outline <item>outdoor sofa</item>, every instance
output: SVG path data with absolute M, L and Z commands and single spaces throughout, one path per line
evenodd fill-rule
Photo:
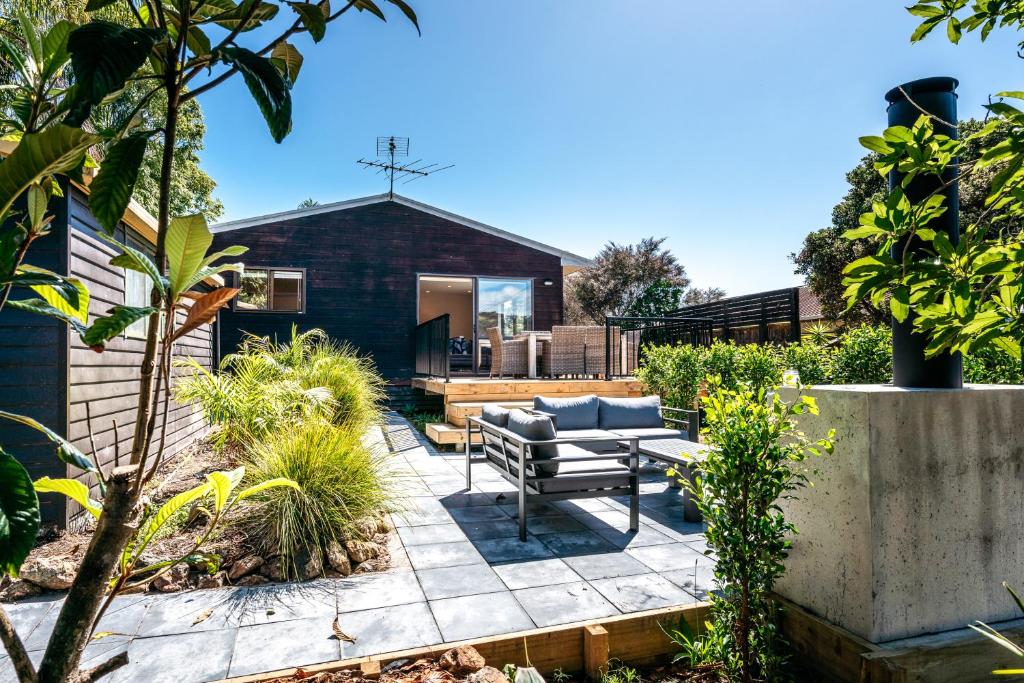
M 593 439 L 587 444 L 591 450 L 615 450 L 619 441 L 629 437 L 638 437 L 643 440 L 660 439 L 682 439 L 692 441 L 698 441 L 699 421 L 697 411 L 662 406 L 659 395 L 630 398 L 598 397 L 594 394 L 567 398 L 536 396 L 533 403 L 533 412 L 551 417 L 554 422 L 558 438 L 580 438 Z

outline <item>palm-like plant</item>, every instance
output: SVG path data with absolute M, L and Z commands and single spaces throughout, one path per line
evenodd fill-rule
M 978 621 L 974 624 L 968 624 L 972 629 L 1008 650 L 1018 657 L 1024 659 L 1024 649 L 1007 637 L 981 621 Z M 1018 594 L 1011 588 L 1007 582 L 1003 582 L 1003 587 L 1009 592 L 1019 609 L 1024 613 L 1024 602 Z M 1024 668 L 1010 668 L 993 670 L 993 675 L 1024 675 Z

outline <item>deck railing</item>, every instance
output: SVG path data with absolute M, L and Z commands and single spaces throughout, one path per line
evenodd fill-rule
M 708 318 L 674 316 L 670 317 L 610 317 L 605 320 L 605 378 L 610 380 L 615 377 L 632 376 L 643 361 L 644 349 L 650 345 L 673 344 L 686 344 L 694 346 L 710 346 L 713 339 L 713 321 Z
M 713 302 L 688 306 L 669 313 L 670 317 L 680 316 L 706 318 L 712 319 L 715 337 L 724 340 L 733 340 L 739 343 L 799 343 L 801 335 L 800 322 L 800 288 L 794 287 L 723 299 Z
M 415 374 L 433 377 L 443 377 L 447 382 L 450 378 L 450 314 L 444 314 L 416 326 L 414 338 L 415 342 Z

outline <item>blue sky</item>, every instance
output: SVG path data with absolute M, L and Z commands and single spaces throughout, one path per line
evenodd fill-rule
M 391 9 L 387 25 L 364 13 L 342 17 L 318 46 L 304 35 L 295 42 L 307 58 L 294 90 L 294 132 L 280 145 L 274 143 L 239 77 L 203 97 L 209 132 L 202 164 L 217 181 L 227 220 L 291 209 L 308 196 L 324 203 L 383 192 L 385 181 L 353 163 L 361 156 L 373 156 L 377 135 L 410 136 L 413 158 L 456 164 L 451 170 L 395 189 L 409 197 L 584 255 L 594 255 L 606 241 L 632 242 L 649 235 L 665 237 L 697 286 L 721 286 L 734 295 L 800 283 L 788 258 L 809 230 L 828 224 L 831 209 L 845 191 L 844 173 L 862 156 L 856 137 L 884 128 L 884 92 L 897 83 L 937 74 L 960 78 L 960 117 L 979 115 L 989 93 L 1018 87 L 1020 64 L 1011 35 L 994 35 L 984 46 L 971 36 L 955 47 L 937 37 L 911 47 L 908 37 L 916 24 L 898 0 L 742 0 L 728 5 L 677 0 L 409 0 L 419 14 L 423 37 Z

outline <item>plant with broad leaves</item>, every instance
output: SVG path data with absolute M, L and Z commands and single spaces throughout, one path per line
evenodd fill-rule
M 743 385 L 737 390 L 725 388 L 718 377 L 712 379 L 708 398 L 704 401 L 708 427 L 703 433 L 709 448 L 693 482 L 683 478 L 682 483 L 693 493 L 708 526 L 706 533 L 708 548 L 716 556 L 715 576 L 721 588 L 721 595 L 711 595 L 712 632 L 723 651 L 724 665 L 739 680 L 778 680 L 785 658 L 770 595 L 774 583 L 784 572 L 783 562 L 791 545 L 789 536 L 797 531 L 778 507 L 778 502 L 806 484 L 806 477 L 797 466 L 810 457 L 832 452 L 832 435 L 812 443 L 797 429 L 796 417 L 819 412 L 814 398 L 802 394 L 790 403 L 763 386 L 755 390 Z

